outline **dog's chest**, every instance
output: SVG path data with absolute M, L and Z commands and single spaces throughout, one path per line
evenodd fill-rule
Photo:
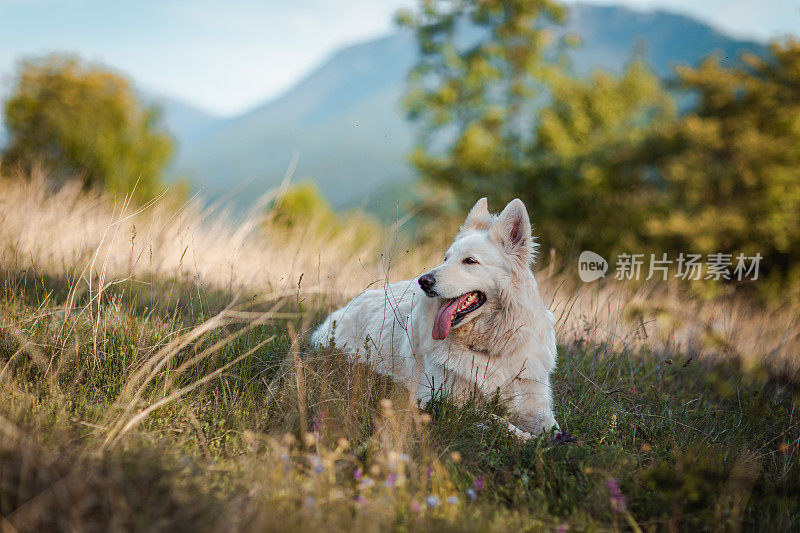
M 452 341 L 465 350 L 480 353 L 492 357 L 502 356 L 507 351 L 508 347 L 517 345 L 520 336 L 526 334 L 525 328 L 521 328 L 515 321 L 509 320 L 507 314 L 503 308 L 497 305 L 492 305 L 491 309 L 472 320 L 451 331 Z
M 486 324 L 482 316 L 458 328 L 454 329 L 451 333 L 451 344 L 459 350 L 468 353 L 474 352 L 489 357 L 495 355 L 499 355 L 497 351 L 499 347 L 493 334 L 488 329 L 488 324 Z

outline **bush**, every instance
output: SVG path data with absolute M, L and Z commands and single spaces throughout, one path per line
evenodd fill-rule
M 289 188 L 281 193 L 267 213 L 265 226 L 267 230 L 271 227 L 279 229 L 283 232 L 287 230 L 298 230 L 304 232 L 314 232 L 314 236 L 329 237 L 349 235 L 349 241 L 355 248 L 376 246 L 380 241 L 382 228 L 378 221 L 358 210 L 337 213 L 328 202 L 313 182 L 304 182 Z

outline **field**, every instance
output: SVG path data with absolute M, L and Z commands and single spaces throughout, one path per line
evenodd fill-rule
M 238 222 L 194 202 L 179 206 L 164 198 L 139 208 L 69 186 L 50 192 L 42 175 L 25 180 L 0 177 L 0 520 L 2 531 L 86 530 L 289 531 L 453 530 L 644 531 L 720 530 L 793 531 L 800 529 L 800 306 L 795 302 L 754 303 L 724 292 L 704 299 L 679 285 L 580 284 L 545 251 L 537 278 L 558 319 L 559 363 L 554 379 L 555 411 L 563 431 L 523 443 L 510 436 L 497 420 L 507 414 L 501 398 L 477 398 L 456 407 L 444 396 L 423 407 L 410 402 L 406 390 L 330 349 L 313 351 L 306 334 L 329 310 L 365 288 L 414 275 L 438 263 L 442 246 L 410 244 L 399 227 L 365 239 L 356 227 L 327 233 L 317 223 L 280 229 L 254 215 Z

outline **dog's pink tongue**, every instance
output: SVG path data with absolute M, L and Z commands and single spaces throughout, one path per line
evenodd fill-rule
M 432 337 L 436 340 L 442 340 L 446 338 L 451 328 L 452 320 L 462 298 L 458 297 L 448 301 L 446 301 L 436 314 L 432 332 Z

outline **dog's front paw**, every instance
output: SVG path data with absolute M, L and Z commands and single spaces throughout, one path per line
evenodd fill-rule
M 519 428 L 510 423 L 509 424 L 509 430 L 518 438 L 524 441 L 527 441 L 535 437 L 534 435 Z
M 535 436 L 536 436 L 553 431 L 559 431 L 559 425 L 551 412 L 541 412 L 536 414 L 528 416 L 522 416 L 518 423 L 521 429 Z
M 509 431 L 516 437 L 526 441 L 531 439 L 535 436 L 530 433 L 521 429 L 513 424 L 507 420 L 499 417 L 499 416 L 492 414 L 491 416 L 497 420 L 507 425 Z

